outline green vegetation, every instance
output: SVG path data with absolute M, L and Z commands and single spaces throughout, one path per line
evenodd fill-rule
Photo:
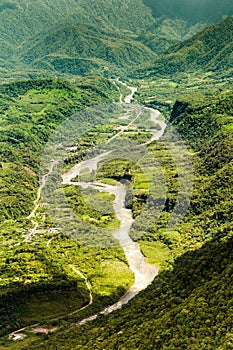
M 179 73 L 184 72 L 188 73 L 193 72 L 215 72 L 215 76 L 218 75 L 221 77 L 232 77 L 232 47 L 233 43 L 231 34 L 233 25 L 233 17 L 229 17 L 218 24 L 208 27 L 190 39 L 172 48 L 164 55 L 151 62 L 147 63 L 133 74 L 141 78 L 150 77 L 173 76 Z
M 81 192 L 79 188 L 71 186 L 65 187 L 65 194 L 68 200 L 71 204 L 71 206 L 74 211 L 82 220 L 85 224 L 85 222 L 93 224 L 98 227 L 117 228 L 119 223 L 116 219 L 113 211 L 112 204 L 114 196 L 106 193 L 98 193 L 96 194 L 94 190 L 85 191 L 85 199 L 84 201 L 83 194 L 84 191 Z M 94 208 L 104 209 L 104 215 L 102 210 L 98 210 Z M 108 207 L 107 202 L 110 202 Z
M 37 38 L 21 49 L 24 62 L 39 70 L 46 69 L 51 72 L 55 71 L 61 74 L 84 75 L 94 72 L 104 73 L 105 75 L 120 74 L 129 66 L 135 66 L 152 58 L 155 56 L 152 51 L 141 43 L 136 41 L 133 35 L 131 41 L 129 35 L 110 35 L 109 30 L 103 29 L 100 31 L 91 25 L 78 24 L 75 22 L 71 24 L 64 23 L 64 25 L 42 34 Z
M 89 295 L 83 278 L 71 269 L 71 264 L 84 274 L 92 286 L 93 297 L 96 301 L 95 308 L 99 308 L 118 298 L 127 288 L 132 280 L 132 275 L 126 264 L 124 255 L 120 249 L 102 251 L 100 249 L 82 248 L 76 243 L 69 240 L 53 226 L 52 221 L 41 205 L 38 209 L 34 219 L 26 219 L 33 208 L 38 185 L 38 175 L 41 153 L 50 133 L 66 118 L 88 106 L 118 100 L 119 92 L 113 84 L 101 78 L 85 78 L 72 83 L 59 80 L 43 80 L 18 82 L 0 87 L 1 99 L 1 220 L 0 232 L 2 245 L 0 260 L 1 278 L 0 283 L 1 313 L 1 334 L 9 333 L 15 329 L 25 325 L 60 316 L 89 303 Z M 35 219 L 38 224 L 33 242 L 25 240 L 35 225 Z M 109 220 L 104 221 L 99 217 L 101 225 L 105 225 Z M 69 191 L 66 195 L 72 199 L 73 193 Z M 113 277 L 112 270 L 117 278 Z
M 233 229 L 233 186 L 233 138 L 232 41 L 233 17 L 226 17 L 220 23 L 202 28 L 226 15 L 232 15 L 232 0 L 212 1 L 156 0 L 55 0 L 51 2 L 40 0 L 32 4 L 29 0 L 11 1 L 0 1 L 1 38 L 0 43 L 0 120 L 0 237 L 1 241 L 0 262 L 0 349 L 52 349 L 132 349 L 153 350 L 195 349 L 224 350 L 233 348 L 232 311 Z M 114 196 L 107 193 L 68 184 L 55 191 L 55 196 L 64 191 L 65 203 L 61 202 L 49 212 L 45 209 L 51 205 L 38 195 L 40 162 L 44 147 L 55 129 L 65 120 L 74 114 L 79 126 L 91 122 L 91 127 L 73 142 L 64 159 L 63 174 L 84 158 L 92 150 L 109 150 L 110 141 L 117 139 L 122 145 L 135 144 L 135 158 L 129 160 L 119 151 L 115 158 L 101 162 L 96 174 L 97 181 L 116 186 L 120 181 L 126 184 L 126 207 L 132 210 L 134 221 L 129 234 L 138 244 L 147 261 L 160 267 L 159 274 L 150 286 L 117 311 L 107 316 L 100 314 L 97 320 L 80 325 L 76 324 L 85 318 L 96 314 L 119 299 L 133 283 L 133 274 L 130 270 L 123 251 L 116 243 L 112 234 L 119 225 L 113 206 Z M 122 100 L 130 91 L 115 80 L 116 76 L 127 77 L 130 85 L 139 88 L 133 99 L 139 104 L 158 109 L 162 112 L 160 118 L 165 118 L 186 142 L 194 171 L 194 187 L 189 208 L 182 222 L 170 231 L 166 228 L 179 197 L 179 181 L 185 174 L 186 168 L 178 169 L 163 138 L 159 141 L 148 142 L 156 128 L 145 111 L 139 118 L 137 107 L 131 112 L 122 104 L 110 104 Z M 143 216 L 148 200 L 156 208 L 154 194 L 160 203 L 164 201 L 164 208 L 157 220 L 154 215 Z M 143 152 L 138 145 L 142 144 L 153 160 L 146 174 L 143 170 Z M 9 337 L 9 333 L 28 326 L 23 332 L 27 337 L 15 343 Z M 54 169 L 51 176 L 47 173 L 45 189 L 61 180 L 61 170 L 58 177 Z M 90 181 L 93 175 L 86 167 L 74 181 Z M 33 323 L 45 329 L 49 334 L 33 334 L 31 330 Z M 75 113 L 94 105 L 95 121 L 91 114 Z M 65 215 L 70 209 L 80 221 Z M 153 176 L 165 179 L 154 186 Z M 103 105 L 104 113 L 98 113 L 96 106 Z M 61 169 L 54 159 L 49 164 Z M 154 159 L 158 161 L 160 169 L 155 166 Z
M 166 266 L 166 260 L 167 262 L 170 258 L 170 250 L 166 244 L 160 241 L 139 241 L 140 247 L 142 252 L 145 257 L 147 257 L 148 262 L 153 264 L 162 268 L 164 267 L 163 264 Z
M 27 218 L 33 207 L 33 200 L 36 196 L 37 176 L 42 148 L 54 128 L 67 117 L 86 106 L 103 102 L 118 100 L 120 92 L 114 85 L 101 78 L 85 78 L 72 83 L 59 80 L 44 80 L 20 82 L 8 85 L 2 85 L 2 148 L 2 200 L 2 216 L 1 234 L 4 248 L 1 253 L 1 296 L 2 300 L 1 335 L 29 324 L 50 320 L 66 314 L 69 319 L 85 316 L 83 312 L 68 316 L 70 311 L 88 303 L 89 296 L 83 278 L 72 269 L 71 265 L 85 276 L 91 284 L 91 288 L 94 301 L 93 307 L 88 307 L 85 314 L 89 314 L 115 301 L 130 285 L 133 276 L 129 271 L 122 250 L 116 247 L 106 250 L 80 246 L 79 242 L 70 241 L 67 237 L 67 232 L 56 228 L 42 206 L 39 207 L 33 220 Z M 107 118 L 109 123 L 90 130 L 78 140 L 77 148 L 65 161 L 66 167 L 73 165 L 84 156 L 93 145 L 105 142 L 120 132 L 122 127 L 127 128 L 120 138 L 133 138 L 135 142 L 144 142 L 150 139 L 150 130 L 149 114 L 145 113 L 144 119 L 136 120 L 134 111 L 131 117 L 127 112 L 124 119 Z M 118 224 L 112 209 L 113 196 L 105 194 L 96 195 L 90 192 L 83 202 L 79 188 L 68 186 L 65 189 L 67 199 L 83 221 L 83 228 L 87 222 L 98 227 L 115 229 Z M 114 165 L 109 163 L 99 170 L 97 179 L 109 179 L 132 178 L 134 197 L 132 203 L 129 191 L 128 207 L 132 208 L 135 217 L 140 214 L 144 206 L 149 184 L 140 168 L 116 161 Z M 96 207 L 105 206 L 105 215 L 91 207 L 94 202 Z M 59 302 L 66 297 L 69 290 L 70 299 L 59 308 Z M 150 258 L 150 249 L 145 250 L 145 254 Z M 9 187 L 13 198 L 9 201 Z M 167 248 L 157 245 L 157 249 L 162 250 Z M 161 256 L 159 260 L 161 262 L 166 258 Z M 12 300 L 14 300 L 14 310 L 12 310 Z M 26 239 L 31 231 L 32 237 Z M 30 312 L 26 311 L 30 304 Z M 38 307 L 41 311 L 37 316 Z M 117 118 L 120 111 L 116 111 Z M 54 306 L 54 313 L 50 312 Z
M 50 77 L 71 77 L 77 75 L 98 74 L 108 76 L 126 76 L 130 69 L 149 60 L 166 51 L 170 46 L 189 38 L 205 26 L 204 21 L 193 24 L 186 19 L 179 16 L 175 18 L 171 15 L 165 16 L 160 12 L 151 14 L 151 5 L 141 0 L 128 1 L 118 0 L 100 0 L 96 1 L 72 0 L 56 0 L 50 3 L 44 0 L 40 0 L 32 5 L 28 0 L 4 2 L 0 9 L 0 20 L 2 25 L 0 31 L 1 38 L 0 45 L 0 56 L 1 62 L 0 77 L 5 81 L 25 77 L 30 79 Z M 164 5 L 160 4 L 161 10 Z
M 1 198 L 1 219 L 15 219 L 23 215 L 28 215 L 35 195 L 36 175 L 39 165 L 42 148 L 54 127 L 67 117 L 78 111 L 82 108 L 91 104 L 96 104 L 118 97 L 118 93 L 110 83 L 100 79 L 95 80 L 94 78 L 84 80 L 75 85 L 61 81 L 46 80 L 17 83 L 1 86 L 1 107 L 2 111 L 1 120 L 1 160 L 2 164 L 1 171 L 2 175 L 1 179 L 2 183 L 1 189 L 2 193 Z M 11 199 L 8 193 L 9 189 L 11 194 Z M 97 87 L 99 81 L 100 88 Z M 17 183 L 14 182 L 17 177 Z
M 194 94 L 185 100 L 176 103 L 171 114 L 171 121 L 177 128 L 190 145 L 195 169 L 195 186 L 190 208 L 183 223 L 177 227 L 177 231 L 167 232 L 164 227 L 166 220 L 166 214 L 170 209 L 166 209 L 164 216 L 148 234 L 139 241 L 143 252 L 151 262 L 162 263 L 162 267 L 171 267 L 167 270 L 163 270 L 150 287 L 143 291 L 121 310 L 80 327 L 73 328 L 68 333 L 61 330 L 54 335 L 50 334 L 47 340 L 33 337 L 27 340 L 30 349 L 52 349 L 56 346 L 62 349 L 72 348 L 77 349 L 114 349 L 118 348 L 145 349 L 172 349 L 179 348 L 224 349 L 231 348 L 232 342 L 231 332 L 232 328 L 232 292 L 231 288 L 232 256 L 232 170 L 232 128 L 228 128 L 232 123 L 233 114 L 232 103 L 232 91 L 228 90 L 210 92 L 208 97 L 203 96 L 201 100 Z M 158 144 L 149 146 L 157 152 L 164 152 Z M 162 157 L 165 166 L 169 166 L 169 161 Z M 169 265 L 164 266 L 164 256 L 168 259 Z M 65 343 L 68 335 L 69 345 Z M 21 349 L 20 343 L 16 348 Z
M 103 72 L 108 75 L 121 73 L 130 66 L 144 62 L 155 55 L 150 49 L 137 40 L 138 35 L 145 27 L 149 27 L 153 18 L 149 11 L 140 0 L 130 2 L 125 6 L 125 1 L 105 1 L 101 0 L 95 1 L 72 0 L 64 1 L 57 0 L 50 4 L 46 1 L 42 0 L 33 5 L 27 0 L 11 1 L 14 8 L 5 7 L 0 16 L 2 25 L 1 36 L 1 58 L 6 61 L 1 72 L 5 79 L 19 78 L 20 74 L 26 77 L 45 76 L 49 74 L 54 77 L 58 75 L 83 75 L 94 72 L 99 74 Z M 14 66 L 14 71 L 10 70 Z

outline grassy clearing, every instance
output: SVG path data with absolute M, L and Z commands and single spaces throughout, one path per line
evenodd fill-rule
M 153 242 L 139 241 L 140 247 L 143 254 L 147 259 L 148 262 L 157 266 L 161 268 L 165 266 L 166 265 L 166 261 L 169 260 L 170 256 L 170 251 L 168 247 L 164 243 L 159 241 L 155 242 Z
M 101 263 L 100 269 L 98 278 L 93 278 L 93 289 L 98 295 L 103 296 L 107 296 L 111 297 L 118 292 L 118 294 L 120 290 L 122 293 L 128 289 L 133 283 L 134 279 L 133 274 L 125 263 L 118 260 L 110 260 L 104 259 Z

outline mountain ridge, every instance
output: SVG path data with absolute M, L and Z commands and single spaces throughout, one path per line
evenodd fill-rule
M 207 27 L 190 39 L 182 43 L 172 47 L 167 52 L 167 53 L 152 61 L 145 64 L 145 66 L 140 67 L 136 75 L 143 76 L 165 76 L 185 72 L 197 71 L 198 69 L 204 71 L 223 71 L 225 72 L 232 69 L 233 46 L 232 32 L 233 28 L 233 16 L 230 16 L 219 23 Z
M 0 58 L 5 61 L 4 67 L 1 71 L 3 78 L 11 75 L 15 79 L 19 78 L 20 74 L 26 78 L 34 75 L 49 74 L 59 75 L 66 74 L 72 75 L 103 74 L 109 76 L 121 74 L 125 76 L 127 71 L 133 66 L 139 65 L 165 52 L 169 47 L 190 37 L 207 25 L 203 22 L 192 24 L 185 19 L 179 18 L 170 18 L 164 15 L 158 16 L 152 15 L 151 8 L 140 0 L 133 1 L 101 0 L 92 1 L 76 0 L 56 0 L 51 3 L 41 0 L 31 6 L 28 0 L 12 1 L 12 6 L 6 6 L 0 13 L 0 20 L 2 24 L 0 47 Z M 54 65 L 49 55 L 59 57 L 59 64 Z M 62 62 L 63 53 L 70 60 Z M 76 63 L 69 70 L 69 64 L 76 59 Z M 109 45 L 110 55 L 104 52 Z M 78 44 L 84 47 L 79 53 Z M 48 65 L 44 64 L 46 60 L 50 62 Z M 56 66 L 64 68 L 58 70 Z M 116 51 L 120 52 L 119 56 Z

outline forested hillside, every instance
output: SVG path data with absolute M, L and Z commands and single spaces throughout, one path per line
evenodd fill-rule
M 22 55 L 24 63 L 30 64 L 39 70 L 57 71 L 59 74 L 68 73 L 76 75 L 84 75 L 95 71 L 106 74 L 119 74 L 129 66 L 134 66 L 153 58 L 155 55 L 149 48 L 133 39 L 130 40 L 130 35 L 122 35 L 113 32 L 109 28 L 104 28 L 97 31 L 96 27 L 92 23 L 88 25 L 86 24 L 73 22 L 73 24 L 63 23 L 62 29 L 59 24 L 59 26 L 41 35 L 26 45 L 26 48 L 22 48 L 23 55 Z
M 233 17 L 229 17 L 218 24 L 206 28 L 191 39 L 169 49 L 168 53 L 146 64 L 139 69 L 136 73 L 136 75 L 141 77 L 150 76 L 169 76 L 184 72 L 205 72 L 207 71 L 222 75 L 232 75 L 233 42 L 232 36 L 233 26 Z
M 191 23 L 179 16 L 175 18 L 158 14 L 152 14 L 150 6 L 149 7 L 140 0 L 134 1 L 109 0 L 87 1 L 80 0 L 56 1 L 52 3 L 42 0 L 32 4 L 27 0 L 13 1 L 3 2 L 0 17 L 1 24 L 0 57 L 2 61 L 1 77 L 7 80 L 18 79 L 22 76 L 32 78 L 40 76 L 41 77 L 61 75 L 84 75 L 96 73 L 108 76 L 125 75 L 128 69 L 151 59 L 162 53 L 172 45 L 190 37 L 207 25 L 202 21 Z
M 20 170 L 21 176 L 19 176 L 23 183 L 25 177 L 36 180 L 32 173 L 38 171 L 42 148 L 51 132 L 63 120 L 79 110 L 91 104 L 97 104 L 103 101 L 113 100 L 118 97 L 118 92 L 109 82 L 97 77 L 92 79 L 81 81 L 75 85 L 64 81 L 43 80 L 33 81 L 18 82 L 8 85 L 1 85 L 0 89 L 1 97 L 1 134 L 0 138 L 1 146 L 1 170 L 5 173 L 4 179 L 14 187 L 13 177 L 15 176 L 15 172 Z M 11 207 L 11 201 L 9 201 L 8 193 L 6 193 L 6 199 L 4 199 L 7 186 L 2 185 L 1 207 L 1 219 L 7 218 L 11 218 L 15 219 L 22 215 L 27 215 L 31 206 L 33 197 L 30 198 L 30 191 L 36 190 L 29 183 L 28 187 L 28 196 L 24 193 L 25 189 L 23 184 L 13 191 L 12 187 L 12 205 L 16 208 Z M 23 168 L 27 167 L 32 170 L 31 173 Z M 17 194 L 17 190 L 22 191 L 21 195 Z M 9 172 L 13 172 L 12 180 Z M 22 201 L 25 206 L 19 203 Z M 18 170 L 14 169 L 15 166 Z
M 42 74 L 49 71 L 60 71 L 62 75 L 67 72 L 73 74 L 79 75 L 98 70 L 107 70 L 118 59 L 119 67 L 133 64 L 133 60 L 127 57 L 135 53 L 136 58 L 140 54 L 135 64 L 142 62 L 154 55 L 151 51 L 136 41 L 137 32 L 145 29 L 154 19 L 140 1 L 136 3 L 131 1 L 124 7 L 124 2 L 114 1 L 105 2 L 101 1 L 95 2 L 73 1 L 56 1 L 52 3 L 42 0 L 32 4 L 29 0 L 11 1 L 11 6 L 4 5 L 0 13 L 1 27 L 1 58 L 7 60 L 2 69 L 2 75 L 8 78 L 13 76 L 12 69 L 9 73 L 11 61 L 17 79 L 21 75 L 28 76 L 32 74 Z M 38 58 L 40 60 L 31 66 L 26 63 Z M 47 54 L 56 55 L 50 59 Z M 119 47 L 120 54 L 116 52 Z

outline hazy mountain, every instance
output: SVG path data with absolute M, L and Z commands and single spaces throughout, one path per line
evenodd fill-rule
M 233 17 L 229 17 L 217 24 L 206 28 L 192 38 L 170 49 L 167 54 L 160 57 L 142 66 L 136 73 L 139 76 L 171 75 L 181 72 L 187 72 L 199 70 L 210 71 L 225 72 L 232 69 L 233 51 L 233 39 L 232 35 L 233 27 Z
M 73 0 L 55 0 L 51 2 L 40 0 L 32 3 L 30 0 L 24 0 L 14 1 L 16 0 L 6 1 L 2 0 L 0 3 L 1 8 L 0 13 L 0 21 L 1 25 L 0 32 L 1 43 L 0 52 L 1 57 L 8 57 L 10 51 L 14 51 L 14 49 L 28 39 L 36 35 L 40 32 L 47 29 L 55 23 L 59 23 L 67 16 L 71 15 L 77 5 L 77 1 Z
M 164 16 L 171 18 L 181 18 L 186 20 L 192 23 L 212 21 L 216 21 L 221 20 L 222 17 L 226 15 L 233 15 L 233 2 L 230 0 L 166 0 L 143 0 L 144 4 L 150 8 L 151 8 L 152 12 L 155 17 Z
M 27 0 L 2 2 L 0 16 L 1 27 L 0 32 L 0 58 L 19 64 L 19 58 L 23 62 L 30 62 L 36 58 L 44 58 L 47 54 L 60 55 L 65 55 L 70 58 L 81 59 L 99 59 L 103 61 L 91 63 L 94 68 L 99 66 L 103 68 L 115 63 L 126 66 L 142 62 L 154 56 L 153 52 L 141 43 L 136 41 L 138 33 L 144 30 L 153 23 L 154 19 L 149 10 L 140 0 L 134 1 L 111 0 L 105 1 L 89 1 L 75 0 L 62 1 L 56 0 L 51 3 L 44 0 L 31 3 Z M 82 69 L 76 72 L 71 68 L 71 72 L 80 74 Z M 23 66 L 21 70 L 28 70 L 27 66 Z M 53 69 L 47 65 L 46 69 Z M 45 60 L 49 63 L 49 57 Z M 87 71 L 84 66 L 83 71 Z

